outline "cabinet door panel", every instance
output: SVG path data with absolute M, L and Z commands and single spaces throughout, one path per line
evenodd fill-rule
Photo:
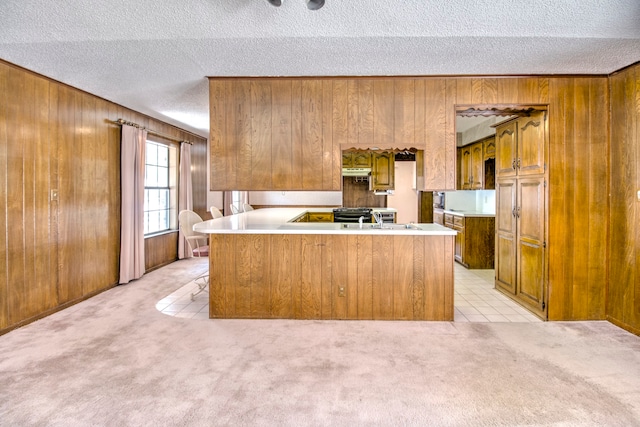
M 353 167 L 362 168 L 367 168 L 371 167 L 371 153 L 367 152 L 354 152 L 353 155 Z
M 519 176 L 538 174 L 544 173 L 544 157 L 545 137 L 545 116 L 546 112 L 537 112 L 528 117 L 522 118 L 518 120 L 518 156 L 517 163 Z
M 504 235 L 498 234 L 496 237 L 496 248 L 495 269 L 496 285 L 505 290 L 513 294 L 516 293 L 516 248 L 514 236 L 510 235 Z
M 544 239 L 544 177 L 536 178 L 523 178 L 518 181 L 518 198 L 519 202 L 517 210 L 519 225 L 519 235 L 521 239 L 526 239 L 532 242 L 541 243 Z
M 436 224 L 444 225 L 444 214 L 440 211 L 438 211 L 434 210 L 433 217 L 433 222 Z
M 488 139 L 483 142 L 484 146 L 484 159 L 494 159 L 496 155 L 496 145 L 495 138 L 490 138 L 492 139 Z
M 517 292 L 521 300 L 540 312 L 544 311 L 542 305 L 544 294 L 544 282 L 543 278 L 544 264 L 544 239 L 545 233 L 544 224 L 545 198 L 544 177 L 522 178 L 518 180 L 518 198 L 519 202 L 517 254 L 518 260 L 518 283 Z
M 372 157 L 373 166 L 372 167 L 372 190 L 381 190 L 394 189 L 395 183 L 394 176 L 395 178 L 395 158 L 393 153 L 384 152 L 386 153 L 374 153 Z
M 519 266 L 518 273 L 518 281 L 517 294 L 522 302 L 527 304 L 537 311 L 543 311 L 541 305 L 543 298 L 543 278 L 544 254 L 542 245 L 526 241 L 521 239 L 518 244 L 518 262 Z
M 515 164 L 514 162 L 516 158 L 516 132 L 517 126 L 515 121 L 496 128 L 496 177 L 510 177 L 516 175 Z
M 511 293 L 515 294 L 516 290 L 516 220 L 515 214 L 516 202 L 516 183 L 515 179 L 505 179 L 497 181 L 496 192 L 496 253 L 495 264 L 496 284 Z
M 354 167 L 353 164 L 353 157 L 355 153 L 353 152 L 343 151 L 342 154 L 342 167 L 345 168 L 350 168 Z
M 483 142 L 474 144 L 471 148 L 471 189 L 483 189 L 484 168 L 483 147 Z

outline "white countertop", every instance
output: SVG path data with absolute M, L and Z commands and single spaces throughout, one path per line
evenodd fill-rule
M 257 209 L 248 212 L 205 221 L 194 225 L 194 230 L 201 233 L 210 234 L 369 234 L 414 235 L 455 235 L 456 231 L 436 224 L 414 224 L 416 229 L 372 229 L 344 228 L 342 223 L 318 222 L 298 222 L 294 223 L 288 222 L 308 212 L 323 212 L 318 208 L 312 207 L 308 208 L 273 208 Z M 396 211 L 388 209 L 386 211 Z
M 490 213 L 478 211 L 464 210 L 460 210 L 444 209 L 443 211 L 444 213 L 448 213 L 454 215 L 468 217 L 495 217 L 495 213 Z

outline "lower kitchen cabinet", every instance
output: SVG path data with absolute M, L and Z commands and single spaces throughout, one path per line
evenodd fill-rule
M 444 213 L 444 225 L 457 231 L 455 242 L 454 260 L 470 269 L 494 269 L 495 232 L 495 217 L 486 217 L 466 216 Z
M 433 211 L 433 223 L 441 225 L 445 226 L 444 225 L 444 213 L 442 209 L 434 208 Z
M 333 222 L 333 213 L 331 212 L 308 212 L 306 222 Z

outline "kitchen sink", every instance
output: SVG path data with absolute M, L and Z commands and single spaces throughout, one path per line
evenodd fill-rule
M 373 223 L 366 223 L 362 224 L 362 228 L 359 223 L 343 223 L 341 228 L 348 229 L 363 229 L 401 230 L 421 230 L 421 228 L 414 224 L 404 224 L 388 223 L 384 223 L 381 228 L 380 225 Z

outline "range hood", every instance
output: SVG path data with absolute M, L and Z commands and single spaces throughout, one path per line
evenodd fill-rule
M 342 176 L 353 176 L 357 177 L 368 176 L 371 174 L 371 168 L 343 168 L 342 171 Z

